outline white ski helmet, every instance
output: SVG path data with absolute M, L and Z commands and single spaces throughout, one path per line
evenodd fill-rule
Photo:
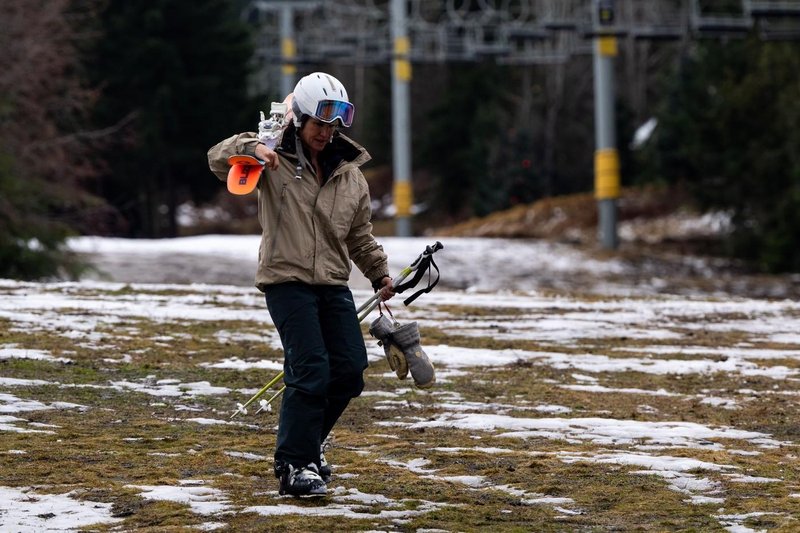
M 312 117 L 322 122 L 330 124 L 338 120 L 342 126 L 349 127 L 352 123 L 354 112 L 354 107 L 349 101 L 346 89 L 340 81 L 329 74 L 321 72 L 315 72 L 300 79 L 293 92 L 292 108 L 295 126 L 300 127 L 305 117 Z

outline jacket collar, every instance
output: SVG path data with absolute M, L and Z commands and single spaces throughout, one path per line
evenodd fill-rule
M 332 140 L 319 155 L 319 162 L 323 175 L 323 183 L 335 174 L 338 169 L 351 165 L 357 168 L 369 161 L 371 157 L 365 148 L 343 134 L 336 132 Z M 290 123 L 284 132 L 280 145 L 276 150 L 297 159 L 297 152 L 299 141 L 294 123 Z

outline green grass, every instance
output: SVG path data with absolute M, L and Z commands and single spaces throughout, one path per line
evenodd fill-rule
M 47 385 L 3 386 L 0 391 L 23 399 L 81 404 L 82 408 L 36 410 L 12 414 L 25 420 L 17 427 L 53 433 L 0 432 L 0 487 L 36 487 L 37 493 L 74 493 L 75 498 L 111 504 L 119 523 L 96 526 L 90 530 L 184 531 L 207 522 L 221 522 L 235 531 L 341 531 L 437 529 L 451 531 L 722 531 L 720 515 L 770 513 L 738 520 L 737 524 L 757 529 L 791 531 L 800 526 L 800 472 L 797 445 L 800 441 L 800 382 L 729 372 L 660 375 L 629 371 L 591 373 L 570 368 L 556 368 L 535 360 L 477 369 L 441 380 L 431 392 L 421 392 L 392 377 L 385 361 L 374 362 L 366 372 L 367 392 L 394 393 L 394 397 L 367 394 L 355 400 L 336 427 L 333 448 L 328 455 L 338 475 L 331 484 L 332 495 L 322 500 L 280 498 L 271 471 L 277 413 L 240 416 L 236 424 L 202 425 L 188 419 L 206 417 L 228 422 L 236 403 L 249 397 L 242 389 L 257 389 L 277 372 L 265 370 L 237 371 L 201 366 L 228 358 L 281 360 L 281 352 L 258 340 L 220 342 L 219 331 L 256 335 L 267 333 L 262 309 L 257 309 L 253 321 L 158 321 L 135 316 L 97 325 L 89 339 L 70 337 L 66 328 L 26 328 L 0 318 L 0 345 L 40 351 L 73 360 L 68 364 L 26 359 L 0 359 L 0 377 L 50 381 Z M 722 503 L 687 505 L 688 495 L 671 489 L 663 476 L 636 473 L 642 466 L 564 460 L 565 456 L 589 457 L 613 453 L 644 453 L 633 444 L 596 444 L 589 439 L 567 440 L 535 435 L 525 439 L 498 436 L 505 430 L 395 427 L 384 423 L 434 420 L 444 414 L 444 401 L 466 405 L 502 404 L 504 415 L 521 418 L 587 417 L 656 422 L 679 421 L 765 433 L 786 444 L 767 448 L 746 440 L 714 440 L 717 446 L 657 449 L 646 453 L 688 458 L 734 467 L 726 470 L 687 472 L 719 484 Z M 734 347 L 752 338 L 748 332 L 674 328 L 680 339 L 647 341 L 622 337 L 585 339 L 574 343 L 545 343 L 535 338 L 496 340 L 490 334 L 469 338 L 429 324 L 422 329 L 424 344 L 485 349 L 510 349 L 579 355 L 590 353 L 623 358 L 714 359 L 714 355 L 660 355 L 647 352 L 654 345 Z M 180 480 L 204 480 L 204 487 L 222 490 L 233 511 L 213 516 L 198 515 L 185 504 L 144 499 L 134 485 L 178 485 Z M 164 378 L 185 384 L 205 381 L 234 391 L 226 395 L 153 396 L 113 385 L 122 382 L 154 384 Z M 434 308 L 438 315 L 504 322 L 535 316 L 542 312 L 515 308 L 448 305 Z M 265 517 L 247 508 L 282 505 L 315 508 L 339 504 L 356 505 L 360 518 L 281 515 Z M 674 397 L 617 392 L 603 393 L 566 389 L 563 385 L 587 384 L 574 375 L 591 374 L 603 387 L 669 391 Z M 114 299 L 145 294 L 126 286 L 118 291 L 86 290 L 82 298 Z M 709 314 L 691 319 L 693 326 L 749 319 L 742 314 Z M 726 409 L 700 402 L 705 395 L 735 399 L 738 409 Z M 760 365 L 800 369 L 800 361 L 789 358 L 754 360 Z M 341 499 L 354 490 L 387 499 L 362 504 Z M 730 473 L 781 480 L 777 482 L 743 483 L 731 481 Z M 91 319 L 102 311 L 63 309 L 62 314 Z M 568 407 L 566 415 L 535 411 L 546 404 Z M 185 291 L 146 291 L 151 296 L 194 295 L 188 287 Z M 482 481 L 473 487 L 447 479 L 475 475 Z M 423 458 L 425 473 L 396 466 Z M 241 309 L 209 294 L 206 305 Z M 558 504 L 525 502 L 544 497 L 570 499 Z M 797 347 L 763 342 L 758 348 L 793 349 Z M 549 314 L 567 313 L 554 298 Z M 265 460 L 247 460 L 230 452 L 260 455 Z M 587 311 L 594 301 L 612 301 L 595 298 L 584 302 Z M 499 454 L 482 450 L 491 447 L 507 450 Z M 410 513 L 397 522 L 400 511 Z

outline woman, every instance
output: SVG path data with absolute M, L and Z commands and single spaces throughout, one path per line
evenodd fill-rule
M 283 342 L 286 391 L 283 396 L 275 454 L 275 474 L 280 480 L 279 494 L 304 495 L 324 495 L 330 471 L 321 459 L 321 445 L 352 398 L 359 396 L 364 386 L 363 372 L 367 365 L 366 349 L 348 283 L 352 260 L 385 300 L 395 296 L 385 254 L 372 235 L 369 189 L 359 167 L 371 158 L 365 149 L 337 131 L 338 126 L 350 127 L 355 112 L 343 85 L 330 74 L 316 72 L 301 79 L 293 90 L 292 119 L 275 151 L 260 143 L 254 133 L 242 133 L 225 140 L 208 150 L 209 168 L 224 182 L 228 172 L 229 155 L 252 155 L 265 162 L 265 172 L 258 185 L 258 214 L 262 232 L 255 285 L 266 294 L 266 305 Z

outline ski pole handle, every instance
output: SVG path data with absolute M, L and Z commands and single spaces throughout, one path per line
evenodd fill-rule
M 442 249 L 443 245 L 440 241 L 436 241 L 433 245 L 428 245 L 423 253 L 422 253 L 408 266 L 403 269 L 393 281 L 393 285 L 398 285 L 408 277 L 413 272 L 417 269 L 422 261 L 427 257 Z M 356 311 L 359 316 L 361 322 L 379 303 L 375 301 L 379 298 L 379 292 L 377 292 L 361 305 Z M 368 311 L 362 315 L 361 313 L 369 307 Z
M 399 286 L 401 282 L 405 280 L 410 274 L 418 269 L 423 260 L 429 257 L 444 247 L 440 241 L 436 241 L 433 245 L 426 246 L 425 251 L 418 256 L 411 264 L 403 269 L 393 281 L 393 286 Z M 359 321 L 363 321 L 370 312 L 375 309 L 380 302 L 380 292 L 376 292 L 372 297 L 363 304 L 357 310 Z
M 440 241 L 436 241 L 433 245 L 426 246 L 425 251 L 418 256 L 418 257 L 409 267 L 412 271 L 416 270 L 419 266 L 423 259 L 432 255 L 443 248 L 443 245 Z
M 366 302 L 357 310 L 359 322 L 363 321 L 378 305 L 382 301 L 380 297 L 380 291 L 378 291 Z M 410 267 L 405 267 L 392 281 L 393 285 L 401 283 L 412 271 Z

